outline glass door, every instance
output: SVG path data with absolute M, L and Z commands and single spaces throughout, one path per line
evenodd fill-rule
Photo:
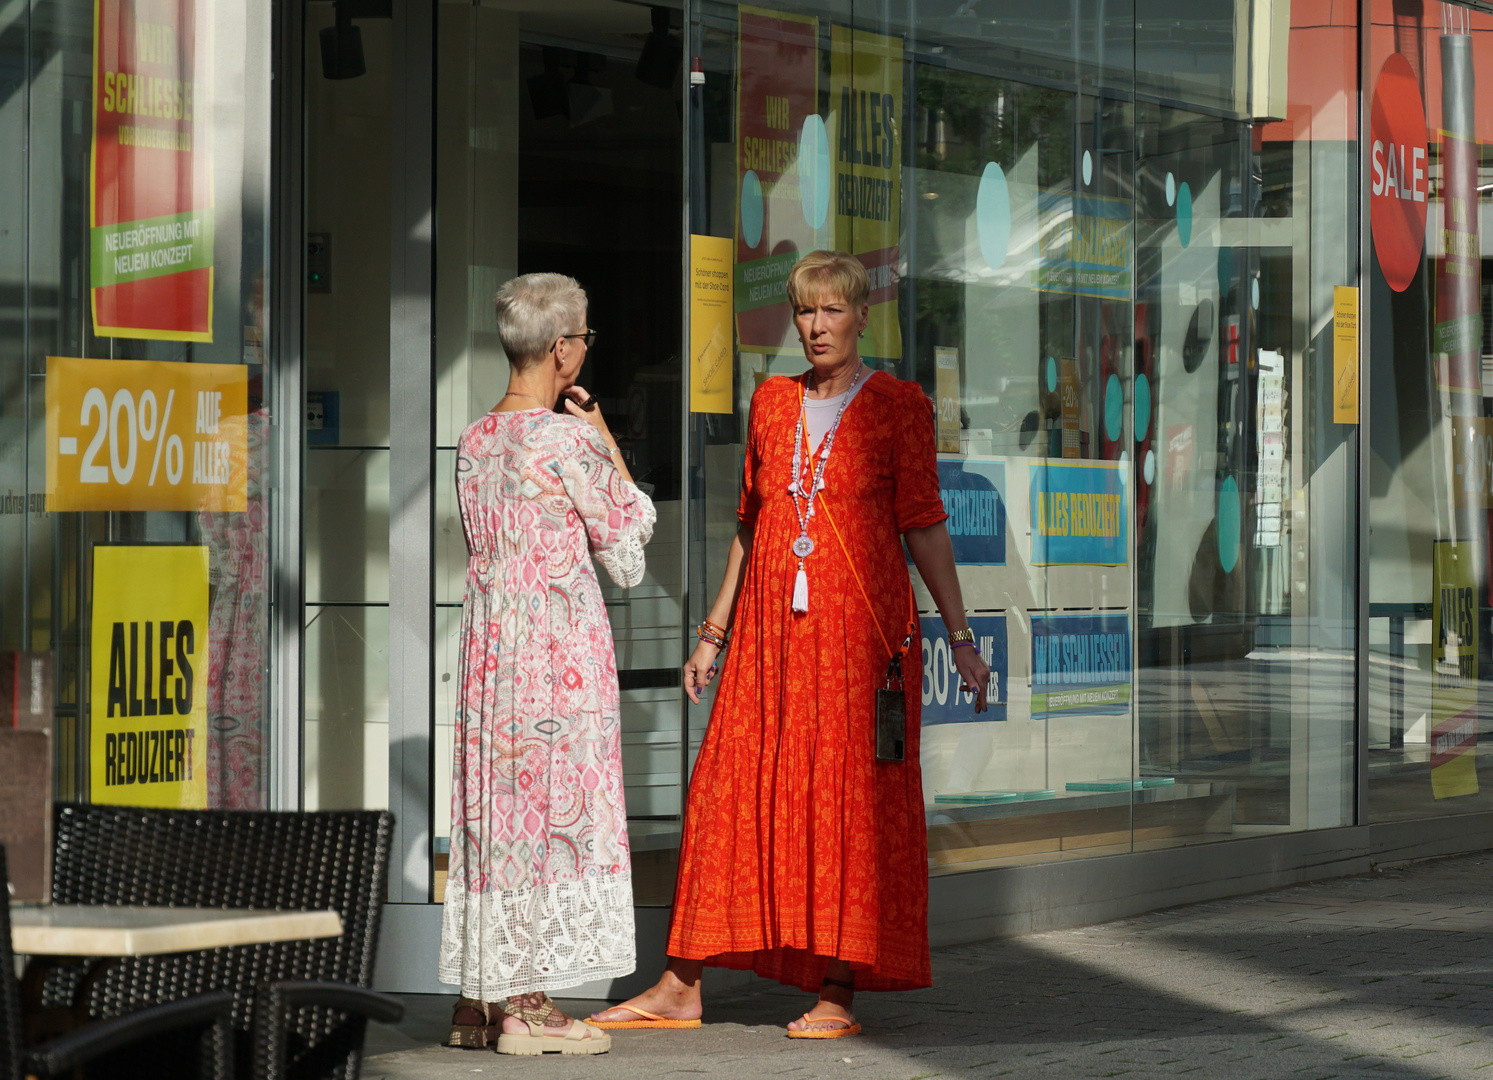
M 306 272 L 304 309 L 306 402 L 304 523 L 305 557 L 303 634 L 305 664 L 302 797 L 305 809 L 388 808 L 389 799 L 390 599 L 390 338 L 391 246 L 389 233 L 391 160 L 390 111 L 395 62 L 389 18 L 366 18 L 355 23 L 363 70 L 359 75 L 324 63 L 321 49 L 306 50 Z M 336 32 L 334 4 L 310 3 L 305 6 L 308 41 Z
M 544 271 L 573 275 L 589 293 L 589 326 L 599 332 L 579 381 L 598 397 L 633 475 L 659 512 L 643 583 L 620 590 L 597 568 L 614 633 L 622 706 L 624 776 L 637 903 L 667 904 L 672 895 L 682 800 L 681 646 L 683 625 L 681 376 L 682 274 L 682 16 L 677 7 L 598 0 L 534 0 L 502 6 L 442 4 L 438 27 L 436 347 L 436 686 L 432 826 L 435 843 L 435 896 L 440 900 L 448 845 L 459 626 L 467 556 L 454 493 L 456 447 L 462 428 L 494 406 L 506 388 L 509 366 L 497 338 L 492 301 L 499 286 L 514 275 Z

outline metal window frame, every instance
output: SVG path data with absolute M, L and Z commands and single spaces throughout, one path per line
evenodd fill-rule
M 392 903 L 429 904 L 433 898 L 431 823 L 435 597 L 433 468 L 435 463 L 434 330 L 436 107 L 436 0 L 395 0 L 393 6 L 391 96 L 390 464 L 389 807 L 395 818 L 388 900 Z
M 434 351 L 433 328 L 434 276 L 435 0 L 399 0 L 394 5 L 391 110 L 391 165 L 390 422 L 390 651 L 389 798 L 396 820 L 390 902 L 430 903 L 432 887 L 430 841 L 434 664 Z M 305 649 L 304 629 L 305 353 L 306 33 L 307 0 L 279 0 L 272 12 L 272 267 L 272 458 L 270 487 L 273 552 L 270 699 L 273 721 L 269 755 L 270 807 L 281 810 L 301 809 L 304 789 Z
M 1369 621 L 1370 515 L 1367 494 L 1371 466 L 1370 451 L 1371 306 L 1367 301 L 1371 247 L 1368 170 L 1362 167 L 1363 151 L 1369 137 L 1370 111 L 1365 105 L 1371 66 L 1372 0 L 1358 0 L 1358 60 L 1358 250 L 1357 283 L 1359 291 L 1358 368 L 1359 422 L 1354 436 L 1357 440 L 1357 483 L 1354 509 L 1357 517 L 1354 687 L 1355 707 L 1355 791 L 1354 822 L 1366 826 L 1370 820 L 1368 770 L 1370 625 Z
M 272 717 L 268 758 L 270 808 L 295 811 L 303 805 L 304 636 L 301 623 L 304 594 L 303 500 L 304 484 L 304 280 L 305 154 L 304 48 L 306 0 L 280 0 L 271 12 L 271 144 L 270 243 L 271 287 L 270 474 L 268 486 L 271 555 L 269 703 Z

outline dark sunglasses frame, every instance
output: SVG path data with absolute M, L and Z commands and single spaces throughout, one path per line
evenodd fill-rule
M 580 338 L 584 339 L 587 350 L 593 346 L 597 336 L 598 331 L 594 329 L 590 329 L 583 333 L 560 335 L 561 339 L 572 338 Z

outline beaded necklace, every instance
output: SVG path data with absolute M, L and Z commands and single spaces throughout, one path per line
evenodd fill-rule
M 793 478 L 788 487 L 800 525 L 800 535 L 792 542 L 791 549 L 798 560 L 792 603 L 792 611 L 805 614 L 808 609 L 808 587 L 804 561 L 815 549 L 814 541 L 808 534 L 808 521 L 814 517 L 817 493 L 825 487 L 824 474 L 843 415 L 865 373 L 865 367 L 861 366 L 849 387 L 830 427 L 824 437 L 812 473 L 808 492 L 803 492 L 803 451 L 805 444 L 805 426 L 804 385 L 800 388 L 800 406 L 796 428 L 792 469 Z

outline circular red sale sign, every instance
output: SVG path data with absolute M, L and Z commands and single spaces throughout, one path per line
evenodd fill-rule
M 1426 115 L 1416 75 L 1404 56 L 1393 52 L 1385 62 L 1377 78 L 1372 101 L 1369 162 L 1371 195 L 1370 202 L 1371 229 L 1377 260 L 1389 286 L 1399 293 L 1409 286 L 1420 266 L 1425 235 L 1430 181 Z

